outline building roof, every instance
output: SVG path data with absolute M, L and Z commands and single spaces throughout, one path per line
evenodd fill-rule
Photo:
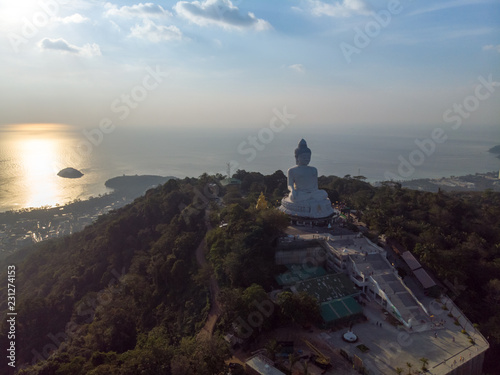
M 280 286 L 287 285 L 292 285 L 300 281 L 322 276 L 326 275 L 326 270 L 322 267 L 305 267 L 302 265 L 290 265 L 286 267 L 288 267 L 290 271 L 288 271 L 275 277 L 276 280 Z
M 330 301 L 349 296 L 361 293 L 354 285 L 347 275 L 340 273 L 337 274 L 329 274 L 324 276 L 298 282 L 292 289 L 292 291 L 297 292 L 303 291 L 317 299 L 319 303 Z
M 258 373 L 264 375 L 285 375 L 284 373 L 274 367 L 272 362 L 270 360 L 259 354 L 258 354 L 246 360 L 246 365 L 250 367 Z
M 221 183 L 223 186 L 234 185 L 241 185 L 241 180 L 234 178 L 226 178 L 221 181 Z
M 423 268 L 418 269 L 413 271 L 414 274 L 418 280 L 422 285 L 424 289 L 427 289 L 437 285 L 434 281 L 429 275 Z
M 410 251 L 405 251 L 401 256 L 406 263 L 410 268 L 413 271 L 422 267 L 422 266 L 418 261 L 413 255 Z

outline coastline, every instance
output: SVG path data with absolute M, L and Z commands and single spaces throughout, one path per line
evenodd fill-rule
M 84 200 L 76 199 L 68 204 L 52 207 L 29 208 L 0 212 L 0 258 L 4 258 L 22 248 L 48 239 L 61 237 L 80 231 L 85 227 L 95 222 L 99 217 L 133 202 L 136 198 L 143 195 L 148 189 L 164 183 L 170 179 L 178 179 L 171 176 L 142 175 L 128 176 L 123 175 L 109 179 L 104 184 L 109 188 L 113 188 L 112 192 Z M 435 192 L 442 191 L 461 193 L 465 192 L 476 193 L 488 190 L 500 192 L 500 180 L 497 172 L 488 172 L 471 175 L 445 177 L 437 179 L 419 179 L 404 181 L 393 181 L 403 188 L 421 191 Z M 371 184 L 378 187 L 381 182 Z
M 444 177 L 437 179 L 418 179 L 405 181 L 401 182 L 403 188 L 405 188 L 422 191 L 435 192 L 441 191 L 454 192 L 480 192 L 488 190 L 500 192 L 500 172 L 488 172 L 486 173 L 477 173 L 473 175 L 457 176 Z
M 50 207 L 27 208 L 0 212 L 0 260 L 26 246 L 49 239 L 61 237 L 77 232 L 96 221 L 98 217 L 120 208 L 132 202 L 148 190 L 175 177 L 167 177 L 147 175 L 143 176 L 122 176 L 109 179 L 105 183 L 109 188 L 113 188 L 113 192 L 83 200 L 76 199 L 65 205 Z

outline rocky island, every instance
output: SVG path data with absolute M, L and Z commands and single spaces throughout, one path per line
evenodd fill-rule
M 66 168 L 65 168 L 58 172 L 57 175 L 64 178 L 79 178 L 83 176 L 84 174 L 78 170 L 70 167 Z

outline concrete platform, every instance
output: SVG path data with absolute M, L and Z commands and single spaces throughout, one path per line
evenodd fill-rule
M 434 315 L 436 321 L 444 321 L 443 326 L 431 331 L 419 332 L 407 332 L 403 330 L 399 330 L 385 320 L 386 316 L 380 306 L 374 303 L 366 305 L 363 311 L 369 322 L 354 325 L 353 331 L 359 338 L 358 342 L 354 344 L 345 343 L 341 337 L 345 330 L 320 335 L 328 344 L 337 349 L 342 349 L 352 356 L 356 355 L 362 359 L 364 365 L 374 374 L 386 375 L 395 373 L 397 367 L 402 368 L 406 374 L 408 370 L 406 363 L 412 363 L 412 370 L 419 370 L 422 366 L 420 358 L 424 357 L 428 359 L 428 374 L 438 375 L 453 374 L 477 374 L 474 369 L 482 367 L 482 361 L 485 351 L 490 347 L 482 336 L 475 331 L 468 331 L 477 344 L 472 346 L 467 336 L 461 332 L 462 327 L 454 325 L 454 319 L 447 316 L 448 311 L 443 310 L 439 315 Z M 363 353 L 355 346 L 363 344 L 369 348 L 369 352 Z

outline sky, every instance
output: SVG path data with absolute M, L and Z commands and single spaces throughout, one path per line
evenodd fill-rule
M 0 3 L 0 125 L 32 123 L 53 123 L 88 128 L 135 127 L 222 128 L 270 126 L 277 113 L 285 114 L 297 124 L 319 128 L 366 127 L 460 126 L 464 124 L 500 129 L 500 2 L 496 0 L 388 0 L 217 0 L 141 2 L 125 0 L 19 0 Z

